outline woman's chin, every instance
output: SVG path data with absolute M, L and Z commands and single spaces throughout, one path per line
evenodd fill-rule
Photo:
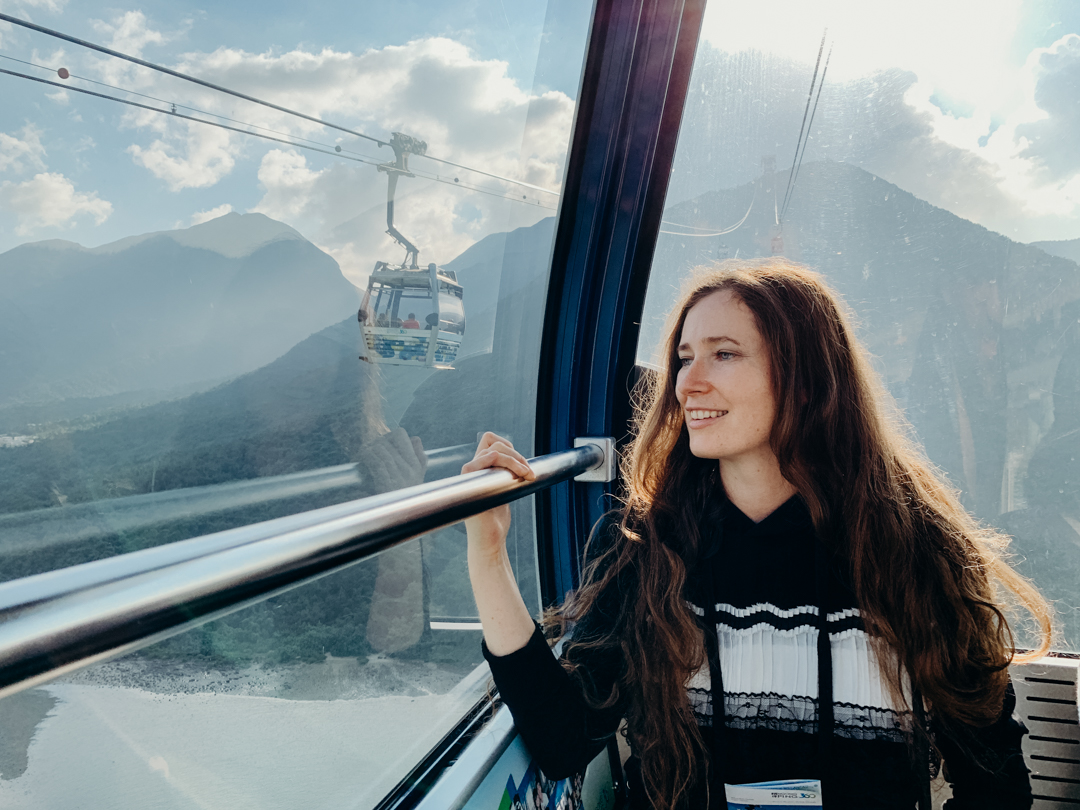
M 712 460 L 719 460 L 722 454 L 715 448 L 707 445 L 697 444 L 691 441 L 690 448 L 692 455 L 698 458 Z

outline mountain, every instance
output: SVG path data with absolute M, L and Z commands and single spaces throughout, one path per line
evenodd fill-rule
M 1049 254 L 1067 259 L 1080 264 L 1080 237 L 1079 239 L 1051 241 L 1042 241 L 1030 243 L 1031 245 L 1040 249 Z
M 114 254 L 154 238 L 163 237 L 171 240 L 182 246 L 210 250 L 230 258 L 240 258 L 272 243 L 282 241 L 306 241 L 296 230 L 287 225 L 260 214 L 243 215 L 233 212 L 182 230 L 164 231 L 127 237 L 91 250 L 99 254 Z
M 451 263 L 462 283 L 472 357 L 461 356 L 453 371 L 368 364 L 359 360 L 361 338 L 355 313 L 304 338 L 271 362 L 209 390 L 126 411 L 118 396 L 107 401 L 116 409 L 100 416 L 93 427 L 52 426 L 53 434 L 28 445 L 0 448 L 0 581 L 253 523 L 418 482 L 423 472 L 414 454 L 417 440 L 428 450 L 475 440 L 478 425 L 526 439 L 534 418 L 535 364 L 553 222 L 549 219 L 530 228 L 489 236 Z M 326 655 L 363 657 L 385 650 L 364 631 L 383 591 L 397 587 L 381 577 L 381 557 L 155 646 L 147 655 L 197 657 L 232 663 L 324 660 Z M 441 615 L 466 615 L 472 606 L 459 531 L 447 530 L 439 541 L 423 545 L 424 610 Z M 523 571 L 535 554 L 530 501 L 514 505 L 515 523 L 507 544 Z M 424 657 L 457 659 L 466 655 L 457 644 Z M 119 247 L 120 254 L 172 237 L 158 235 Z M 532 605 L 540 602 L 534 581 L 525 576 L 521 590 Z M 66 401 L 37 410 L 36 422 L 63 411 Z M 426 474 L 444 475 L 454 466 L 445 460 Z
M 106 398 L 133 392 L 146 392 L 143 401 L 165 398 L 164 391 L 193 386 L 210 387 L 216 381 L 251 371 L 277 358 L 300 340 L 355 311 L 360 292 L 343 277 L 335 261 L 287 226 L 260 214 L 230 214 L 187 229 L 135 236 L 92 249 L 61 240 L 25 244 L 0 255 L 0 407 L 55 402 L 73 397 Z
M 836 162 L 804 163 L 796 181 L 782 229 L 776 225 L 777 206 L 787 184 L 788 173 L 768 174 L 737 188 L 709 192 L 668 208 L 656 250 L 638 353 L 644 361 L 653 357 L 663 331 L 663 320 L 690 269 L 720 259 L 766 257 L 775 251 L 820 271 L 856 312 L 856 329 L 869 348 L 873 362 L 934 461 L 961 491 L 965 504 L 983 519 L 992 520 L 1022 503 L 1028 462 L 1037 444 L 1065 424 L 1080 424 L 1080 399 L 1068 393 L 1080 390 L 1080 335 L 1074 327 L 1080 319 L 1080 266 L 1075 262 L 1014 241 L 932 205 L 862 169 Z
M 389 427 L 396 427 L 408 408 L 411 435 L 420 435 L 429 448 L 475 440 L 477 419 L 485 424 L 500 400 L 485 387 L 474 385 L 471 373 L 362 363 L 359 359 L 361 336 L 354 313 L 302 339 L 270 363 L 209 390 L 139 408 L 119 409 L 98 425 L 39 440 L 26 447 L 0 448 L 0 514 L 119 496 L 290 473 L 357 460 L 361 446 Z M 495 311 L 506 314 L 500 346 L 514 354 L 505 361 L 514 366 L 520 358 L 511 348 L 526 322 L 514 307 L 522 304 L 542 316 L 536 284 L 545 280 L 552 226 L 550 218 L 530 227 L 486 237 L 448 265 L 459 272 L 467 321 L 466 337 L 490 351 L 495 335 Z M 414 401 L 414 390 L 432 376 L 440 378 L 440 399 Z M 528 386 L 511 386 L 504 395 L 515 399 L 528 395 Z M 121 250 L 137 249 L 163 237 L 157 236 Z M 300 239 L 275 243 L 305 245 Z M 462 354 L 458 365 L 472 367 Z
M 480 352 L 491 352 L 493 344 L 497 309 L 500 300 L 520 295 L 523 288 L 546 274 L 554 232 L 555 217 L 547 217 L 531 226 L 518 228 L 513 231 L 491 234 L 470 247 L 444 266 L 456 273 L 464 288 L 463 301 L 467 318 L 467 327 L 460 351 L 461 357 Z
M 359 360 L 360 336 L 354 316 L 306 338 L 274 362 L 206 392 L 123 412 L 104 424 L 39 440 L 25 446 L 0 449 L 0 544 L 14 542 L 24 521 L 5 519 L 2 513 L 23 513 L 32 524 L 38 515 L 54 520 L 67 504 L 101 505 L 100 532 L 77 542 L 65 541 L 44 555 L 5 556 L 7 569 L 0 579 L 9 578 L 14 570 L 26 574 L 314 508 L 344 498 L 372 494 L 370 490 L 347 493 L 302 489 L 285 501 L 229 504 L 227 495 L 209 514 L 196 509 L 162 524 L 110 529 L 110 499 L 295 473 L 365 460 L 369 445 L 398 420 L 416 387 L 433 369 L 369 365 Z
M 957 297 L 965 285 L 1000 284 L 995 296 L 1009 305 L 1001 317 L 1010 328 L 1055 312 L 1066 302 L 1080 300 L 1080 270 L 1074 262 L 1012 240 L 934 206 L 864 170 L 843 163 L 822 162 L 803 165 L 781 231 L 775 225 L 774 193 L 782 198 L 788 173 L 770 174 L 737 188 L 711 192 L 668 208 L 656 251 L 641 344 L 647 358 L 659 339 L 663 317 L 677 298 L 680 280 L 691 267 L 726 258 L 772 256 L 772 240 L 779 232 L 783 255 L 821 271 L 858 312 L 863 335 L 876 355 L 889 357 L 888 379 L 902 381 L 911 373 L 917 337 L 931 303 Z M 725 235 L 698 237 L 686 234 L 725 231 L 746 216 L 745 223 Z
M 465 306 L 468 318 L 465 339 L 453 374 L 432 375 L 419 386 L 400 424 L 412 435 L 419 436 L 427 447 L 436 443 L 451 445 L 474 441 L 478 426 L 510 436 L 524 446 L 531 442 L 537 377 L 529 371 L 537 362 L 555 220 L 551 217 L 507 233 L 491 234 L 462 253 L 446 266 L 456 271 L 465 288 Z M 454 412 L 466 414 L 467 418 L 447 418 L 444 403 L 455 403 Z

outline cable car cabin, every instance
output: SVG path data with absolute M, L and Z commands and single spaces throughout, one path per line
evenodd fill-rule
M 409 810 L 612 810 L 625 800 L 620 753 L 612 742 L 581 775 L 544 774 L 518 735 L 508 709 L 491 702 L 461 520 L 507 502 L 513 515 L 506 549 L 525 605 L 537 617 L 577 586 L 588 532 L 620 493 L 613 469 L 631 425 L 631 388 L 656 362 L 665 317 L 690 270 L 726 258 L 784 256 L 818 270 L 849 303 L 890 394 L 973 515 L 1011 536 L 1015 565 L 1057 606 L 1060 634 L 1048 659 L 1011 668 L 1037 810 L 1080 808 L 1080 733 L 1076 705 L 1080 615 L 1080 164 L 1074 144 L 1080 3 L 1005 0 L 989 15 L 976 0 L 884 4 L 871 16 L 828 3 L 607 0 L 500 4 L 439 0 L 435 14 L 400 15 L 391 3 L 265 4 L 254 17 L 239 4 L 178 0 L 120 14 L 103 0 L 33 5 L 33 22 L 5 12 L 0 63 L 0 490 L 0 809 L 103 807 Z M 459 472 L 486 429 L 507 434 L 538 471 L 533 483 Z M 394 194 L 402 177 L 401 219 L 468 282 L 469 342 L 459 275 L 427 264 L 394 224 Z M 387 234 L 407 249 L 402 265 L 377 262 Z M 386 232 L 374 206 L 387 194 Z
M 453 271 L 439 269 L 433 262 L 424 270 L 378 262 L 370 277 L 367 290 L 358 317 L 367 353 L 363 359 L 380 364 L 450 368 L 456 358 L 465 330 L 465 316 L 463 306 L 463 290 Z

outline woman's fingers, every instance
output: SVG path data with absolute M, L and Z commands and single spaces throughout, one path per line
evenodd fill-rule
M 527 466 L 527 459 L 515 449 L 510 441 L 491 432 L 488 432 L 483 435 L 482 440 L 478 443 L 477 456 L 484 451 L 496 450 L 514 457 Z
M 502 444 L 512 449 L 512 443 L 507 439 L 492 432 L 488 431 L 483 434 L 478 443 L 477 453 L 484 451 L 496 444 Z
M 510 442 L 489 431 L 482 436 L 473 459 L 462 467 L 462 473 L 468 473 L 484 469 L 497 468 L 506 469 L 525 480 L 534 480 L 535 475 L 524 456 L 515 450 Z
M 472 461 L 465 464 L 462 468 L 462 474 L 485 469 L 498 468 L 506 469 L 522 479 L 531 480 L 535 478 L 535 473 L 520 454 L 504 452 L 494 448 L 477 454 Z

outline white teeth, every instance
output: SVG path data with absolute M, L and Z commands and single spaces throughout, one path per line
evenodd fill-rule
M 727 411 L 694 410 L 688 410 L 687 413 L 690 419 L 702 419 L 719 417 L 727 413 Z

